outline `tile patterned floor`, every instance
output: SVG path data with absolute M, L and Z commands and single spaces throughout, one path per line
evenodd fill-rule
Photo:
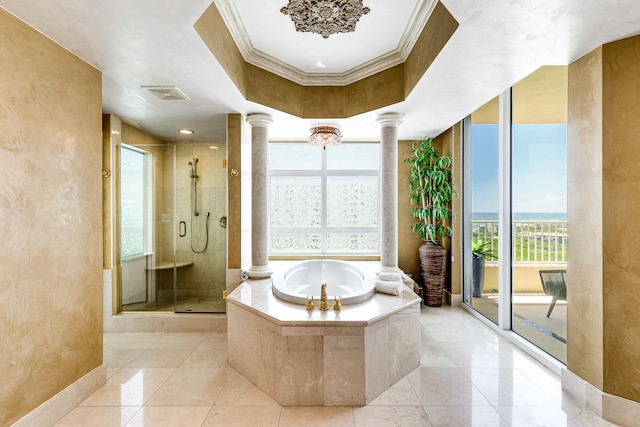
M 611 426 L 586 408 L 580 406 L 561 391 L 560 379 L 460 307 L 421 308 L 421 365 L 365 407 L 281 407 L 226 363 L 226 334 L 210 333 L 106 333 L 104 339 L 104 359 L 108 369 L 107 384 L 95 392 L 55 426 L 62 427 L 150 426 L 154 427 L 229 426 L 329 426 L 333 427 L 422 426 Z

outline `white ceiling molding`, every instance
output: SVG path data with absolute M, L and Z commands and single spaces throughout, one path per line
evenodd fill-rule
M 438 0 L 422 0 L 418 2 L 411 16 L 410 23 L 405 30 L 397 46 L 394 50 L 373 59 L 342 73 L 307 73 L 254 48 L 242 21 L 242 19 L 235 6 L 233 0 L 214 0 L 219 11 L 245 61 L 248 63 L 304 86 L 345 86 L 400 64 L 406 60 L 428 20 Z

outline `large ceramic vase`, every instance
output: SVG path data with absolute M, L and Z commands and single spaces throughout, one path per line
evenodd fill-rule
M 421 270 L 426 292 L 425 301 L 425 305 L 433 307 L 438 307 L 442 305 L 443 292 L 446 274 L 446 270 L 447 252 L 445 248 L 440 245 L 435 244 L 430 241 L 426 241 L 419 249 Z
M 481 298 L 483 295 L 484 273 L 485 269 L 485 257 L 473 256 L 472 259 L 472 273 L 473 295 L 474 298 Z

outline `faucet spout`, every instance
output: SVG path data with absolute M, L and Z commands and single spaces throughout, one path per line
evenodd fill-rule
M 321 285 L 321 289 L 320 310 L 323 311 L 327 311 L 328 309 L 327 295 L 326 286 L 326 281 L 323 280 Z

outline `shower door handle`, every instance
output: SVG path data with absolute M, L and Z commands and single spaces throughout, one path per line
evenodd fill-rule
M 186 222 L 184 221 L 180 221 L 179 224 L 179 237 L 185 237 L 186 235 Z

